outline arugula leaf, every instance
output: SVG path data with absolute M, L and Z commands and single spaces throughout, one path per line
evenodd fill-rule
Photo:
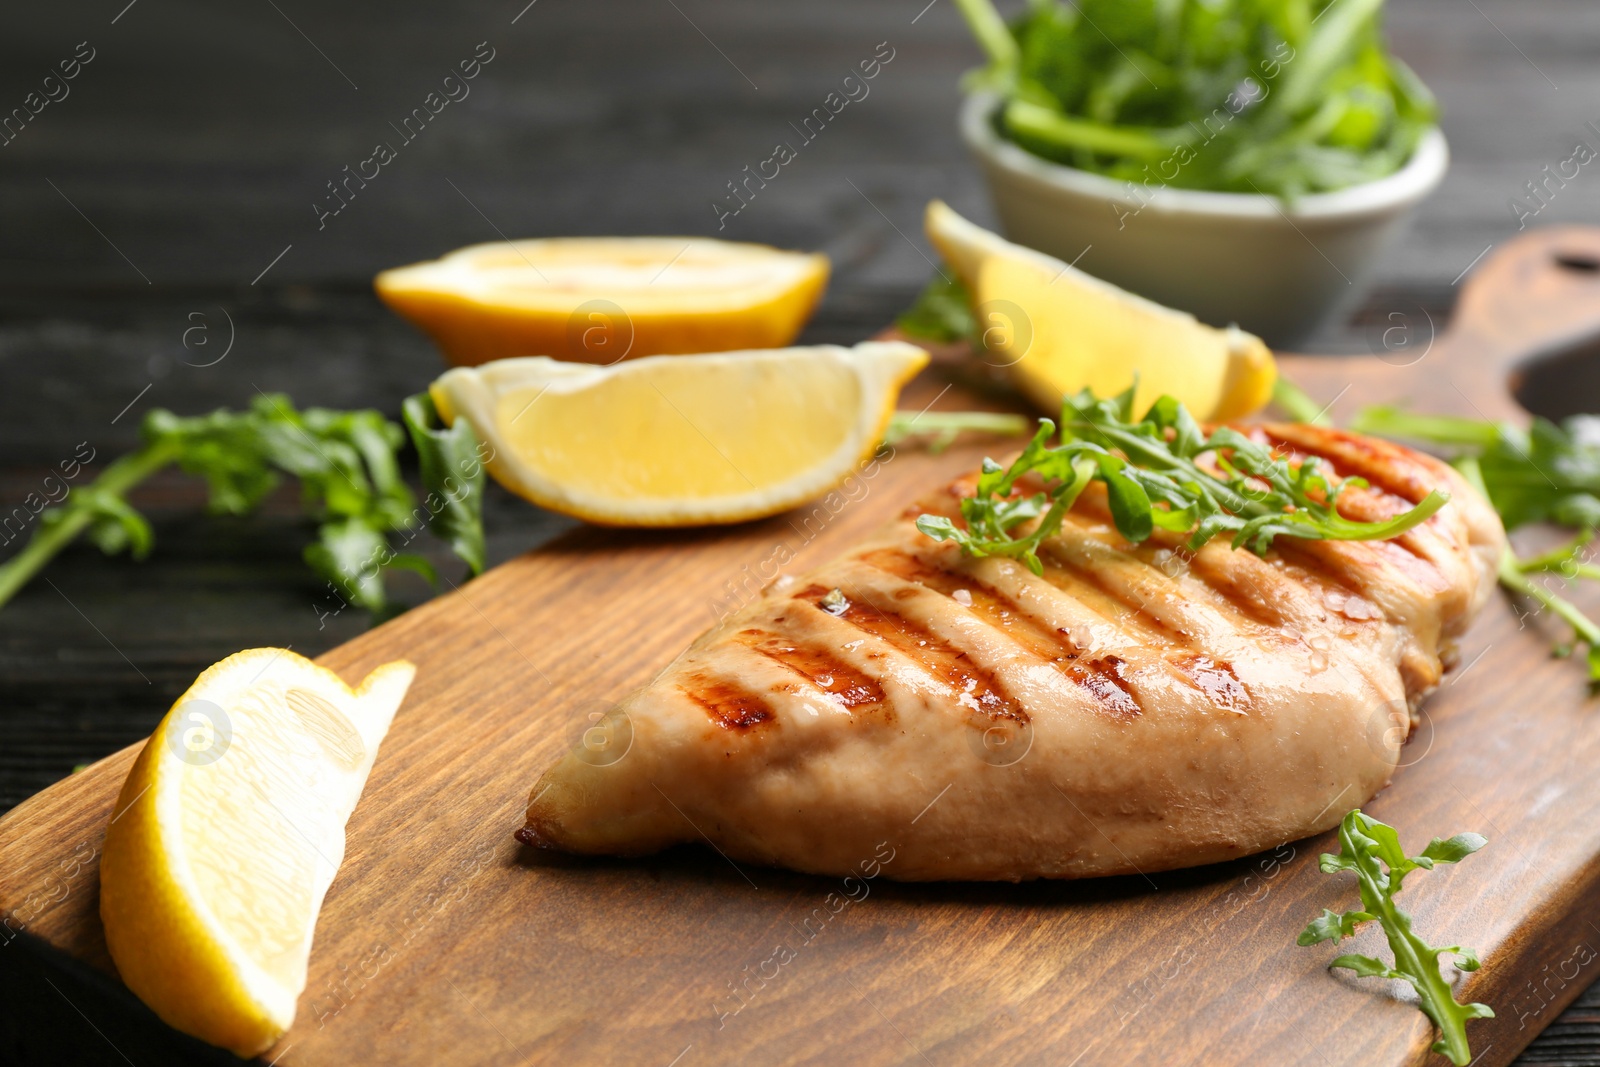
M 406 432 L 376 411 L 297 410 L 282 394 L 260 394 L 245 411 L 218 410 L 205 415 L 181 418 L 166 410 L 153 410 L 141 424 L 145 447 L 113 462 L 92 484 L 73 489 L 61 503 L 41 513 L 38 527 L 24 548 L 0 566 L 0 606 L 6 602 L 67 545 L 82 534 L 108 554 L 128 549 L 137 559 L 149 551 L 152 539 L 149 524 L 126 500 L 127 492 L 152 474 L 173 464 L 207 482 L 212 512 L 241 515 L 253 511 L 286 473 L 300 481 L 304 510 L 318 522 L 318 541 L 305 550 L 305 561 L 348 601 L 378 614 L 386 610 L 384 570 L 408 569 L 436 582 L 432 566 L 420 556 L 392 551 L 388 535 L 413 529 L 418 519 L 414 496 L 401 475 L 397 456 Z M 427 472 L 437 473 L 447 453 L 451 462 L 470 452 L 476 467 L 461 466 L 457 488 L 431 522 L 476 571 L 483 566 L 482 535 L 478 522 L 483 474 L 468 425 L 457 430 L 427 433 L 419 448 Z
M 1327 966 L 1348 969 L 1360 976 L 1405 980 L 1417 991 L 1420 1009 L 1433 1021 L 1441 1036 L 1432 1048 L 1460 1067 L 1470 1064 L 1472 1058 L 1464 1026 L 1470 1019 L 1495 1017 L 1492 1008 L 1480 1003 L 1461 1004 L 1455 1000 L 1451 986 L 1441 975 L 1439 957 L 1447 953 L 1455 955 L 1455 967 L 1466 972 L 1479 969 L 1477 954 L 1459 946 L 1433 947 L 1413 932 L 1410 915 L 1393 903 L 1407 873 L 1417 869 L 1433 869 L 1437 864 L 1458 862 L 1484 846 L 1487 840 L 1476 833 L 1462 833 L 1448 839 L 1434 839 L 1420 856 L 1406 857 L 1394 828 L 1353 809 L 1342 819 L 1339 834 L 1341 853 L 1321 856 L 1321 869 L 1326 873 L 1352 871 L 1357 875 L 1362 909 L 1341 914 L 1327 909 L 1298 935 L 1297 945 L 1308 946 L 1327 941 L 1336 943 L 1351 935 L 1362 922 L 1379 921 L 1395 959 L 1393 968 L 1374 958 L 1357 954 L 1340 955 Z
M 974 348 L 980 349 L 978 325 L 972 311 L 970 294 L 960 280 L 937 271 L 913 303 L 896 321 L 897 328 L 909 337 L 941 343 L 948 343 L 964 339 L 973 343 Z
M 375 613 L 383 611 L 386 601 L 381 571 L 384 555 L 388 549 L 387 539 L 381 531 L 357 519 L 321 524 L 318 531 L 318 542 L 307 547 L 303 554 L 305 561 L 318 575 L 330 582 L 347 601 Z
M 481 573 L 485 565 L 485 544 L 481 518 L 485 472 L 485 445 L 481 445 L 469 420 L 458 417 L 450 427 L 441 427 L 438 413 L 428 392 L 408 397 L 402 404 L 402 417 L 418 455 L 431 531 L 449 544 L 454 554 L 466 562 L 474 575 Z
M 1087 389 L 1068 399 L 1063 406 L 1061 444 L 1049 446 L 1056 424 L 1043 418 L 1031 442 L 1008 468 L 987 459 L 973 495 L 960 501 L 965 530 L 945 517 L 923 515 L 916 526 L 930 538 L 958 543 L 969 555 L 1018 557 L 1036 574 L 1043 573 L 1036 547 L 1058 532 L 1067 511 L 1091 481 L 1103 482 L 1114 524 L 1128 541 L 1142 543 L 1157 529 L 1186 534 L 1188 546 L 1196 551 L 1218 535 L 1231 534 L 1233 546 L 1264 554 L 1277 536 L 1333 540 L 1378 540 L 1392 538 L 1425 521 L 1448 501 L 1448 495 L 1436 490 L 1404 513 L 1380 522 L 1354 522 L 1337 513 L 1337 498 L 1346 487 L 1367 484 L 1360 479 L 1331 480 L 1314 457 L 1296 465 L 1228 426 L 1206 436 L 1186 408 L 1170 396 L 1162 396 L 1139 421 L 1131 419 L 1135 385 L 1112 399 L 1098 400 Z M 1046 483 L 1042 490 L 1026 495 L 1017 492 L 1018 481 L 1031 473 Z M 1012 531 L 1035 518 L 1038 524 L 1024 537 L 1015 537 Z

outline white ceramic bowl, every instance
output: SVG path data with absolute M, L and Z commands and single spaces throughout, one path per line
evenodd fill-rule
M 1277 347 L 1296 344 L 1360 298 L 1383 248 L 1395 239 L 1414 206 L 1438 185 L 1449 162 L 1445 139 L 1437 127 L 1427 133 L 1407 165 L 1391 176 L 1335 192 L 1309 195 L 1287 204 L 1269 196 L 1136 185 L 1047 161 L 998 136 L 990 121 L 1001 100 L 990 92 L 967 97 L 959 114 L 962 136 L 981 162 L 1006 237 L 1077 265 L 1086 272 L 1222 327 L 1234 322 Z

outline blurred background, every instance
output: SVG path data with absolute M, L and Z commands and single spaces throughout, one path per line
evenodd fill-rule
M 0 502 L 7 510 L 85 443 L 102 463 L 136 445 L 140 417 L 156 406 L 186 414 L 248 403 L 257 391 L 285 390 L 302 406 L 375 407 L 391 415 L 442 368 L 430 343 L 381 307 L 370 291 L 376 271 L 500 237 L 627 234 L 710 235 L 828 253 L 835 275 L 806 340 L 856 341 L 886 325 L 933 273 L 920 215 L 933 196 L 987 226 L 996 220 L 976 167 L 955 132 L 959 76 L 981 58 L 950 0 L 559 0 L 311 5 L 299 0 L 101 0 L 12 7 L 0 39 L 0 117 L 19 107 L 63 59 L 83 63 L 64 96 L 0 134 Z M 289 489 L 257 520 L 200 519 L 203 489 L 177 475 L 156 479 L 135 498 L 156 523 L 156 550 L 142 566 L 76 546 L 0 615 L 0 812 L 82 764 L 143 737 L 198 669 L 241 646 L 278 644 L 312 656 L 368 626 L 354 611 L 319 619 L 316 583 L 299 559 L 307 533 Z M 1418 332 L 1444 327 L 1458 280 L 1489 247 L 1518 232 L 1512 201 L 1600 126 L 1600 7 L 1584 0 L 1390 0 L 1387 26 L 1392 46 L 1438 95 L 1453 165 L 1353 316 L 1316 336 L 1308 350 L 1360 354 L 1397 311 Z M 864 99 L 851 104 L 737 215 L 718 221 L 730 182 L 765 158 L 849 71 L 885 46 L 893 52 Z M 491 563 L 532 547 L 570 525 L 490 490 Z M 1532 225 L 1600 220 L 1600 173 L 1586 168 L 1528 222 Z M 394 127 L 472 56 L 489 57 L 469 89 L 405 144 Z M 397 156 L 335 215 L 318 218 L 329 189 L 381 142 L 399 145 Z M 1600 1062 L 1573 1025 L 1552 1027 L 1525 1062 Z

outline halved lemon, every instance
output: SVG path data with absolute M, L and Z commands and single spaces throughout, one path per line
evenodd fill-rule
M 926 234 L 971 292 L 990 356 L 1008 367 L 1017 385 L 1044 410 L 1058 412 L 1064 396 L 1088 387 L 1101 397 L 1120 393 L 1139 377 L 1135 405 L 1139 414 L 1163 393 L 1173 395 L 1201 420 L 1222 421 L 1250 414 L 1268 404 L 1277 372 L 1272 354 L 1260 339 L 1235 327 L 1220 329 L 1105 282 L 1050 256 L 1013 243 L 966 220 L 937 199 L 926 208 Z
M 101 912 L 107 945 L 125 983 L 169 1025 L 246 1058 L 266 1050 L 287 1030 L 305 981 L 317 911 L 343 857 L 345 823 L 357 802 L 380 743 L 415 673 L 412 664 L 400 660 L 377 668 L 353 691 L 335 674 L 286 649 L 262 648 L 237 653 L 205 670 L 163 719 L 130 770 L 107 832 L 101 865 Z
M 391 308 L 433 337 L 451 363 L 468 366 L 503 358 L 544 355 L 564 360 L 606 364 L 649 355 L 722 351 L 790 345 L 810 317 L 825 288 L 830 270 L 827 256 L 703 238 L 642 237 L 521 240 L 465 247 L 436 260 L 385 271 L 376 277 L 376 292 Z
M 446 372 L 429 391 L 444 422 L 466 417 L 494 452 L 487 469 L 503 486 L 534 503 L 599 523 L 636 526 L 674 526 L 736 522 L 774 514 L 829 492 L 873 455 L 889 423 L 899 391 L 928 361 L 924 350 L 903 342 L 866 342 L 851 348 L 824 346 L 642 359 L 604 368 L 540 358 L 515 359 Z

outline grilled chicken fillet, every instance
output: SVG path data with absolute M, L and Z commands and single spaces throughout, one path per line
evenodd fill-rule
M 579 745 L 538 780 L 519 837 L 530 844 L 588 854 L 643 854 L 680 842 L 708 840 L 732 859 L 842 876 L 891 846 L 885 876 L 907 880 L 1067 878 L 1162 870 L 1230 859 L 1327 829 L 1390 781 L 1418 702 L 1439 683 L 1453 641 L 1489 595 L 1504 534 L 1494 510 L 1448 466 L 1396 444 L 1307 425 L 1272 425 L 1253 432 L 1286 453 L 1324 457 L 1336 474 L 1370 481 L 1340 496 L 1340 513 L 1360 521 L 1389 517 L 1441 487 L 1453 500 L 1428 521 L 1390 542 L 1277 541 L 1264 558 L 1218 539 L 1192 554 L 1175 537 L 1131 546 L 1114 531 L 1098 485 L 1085 492 L 1058 536 L 1042 546 L 1043 577 L 1006 558 L 972 559 L 917 532 L 912 520 L 924 511 L 955 517 L 976 476 L 939 490 L 857 549 L 799 580 L 786 580 L 697 640 L 651 684 L 620 702 L 607 726 L 632 737 L 617 759 Z

